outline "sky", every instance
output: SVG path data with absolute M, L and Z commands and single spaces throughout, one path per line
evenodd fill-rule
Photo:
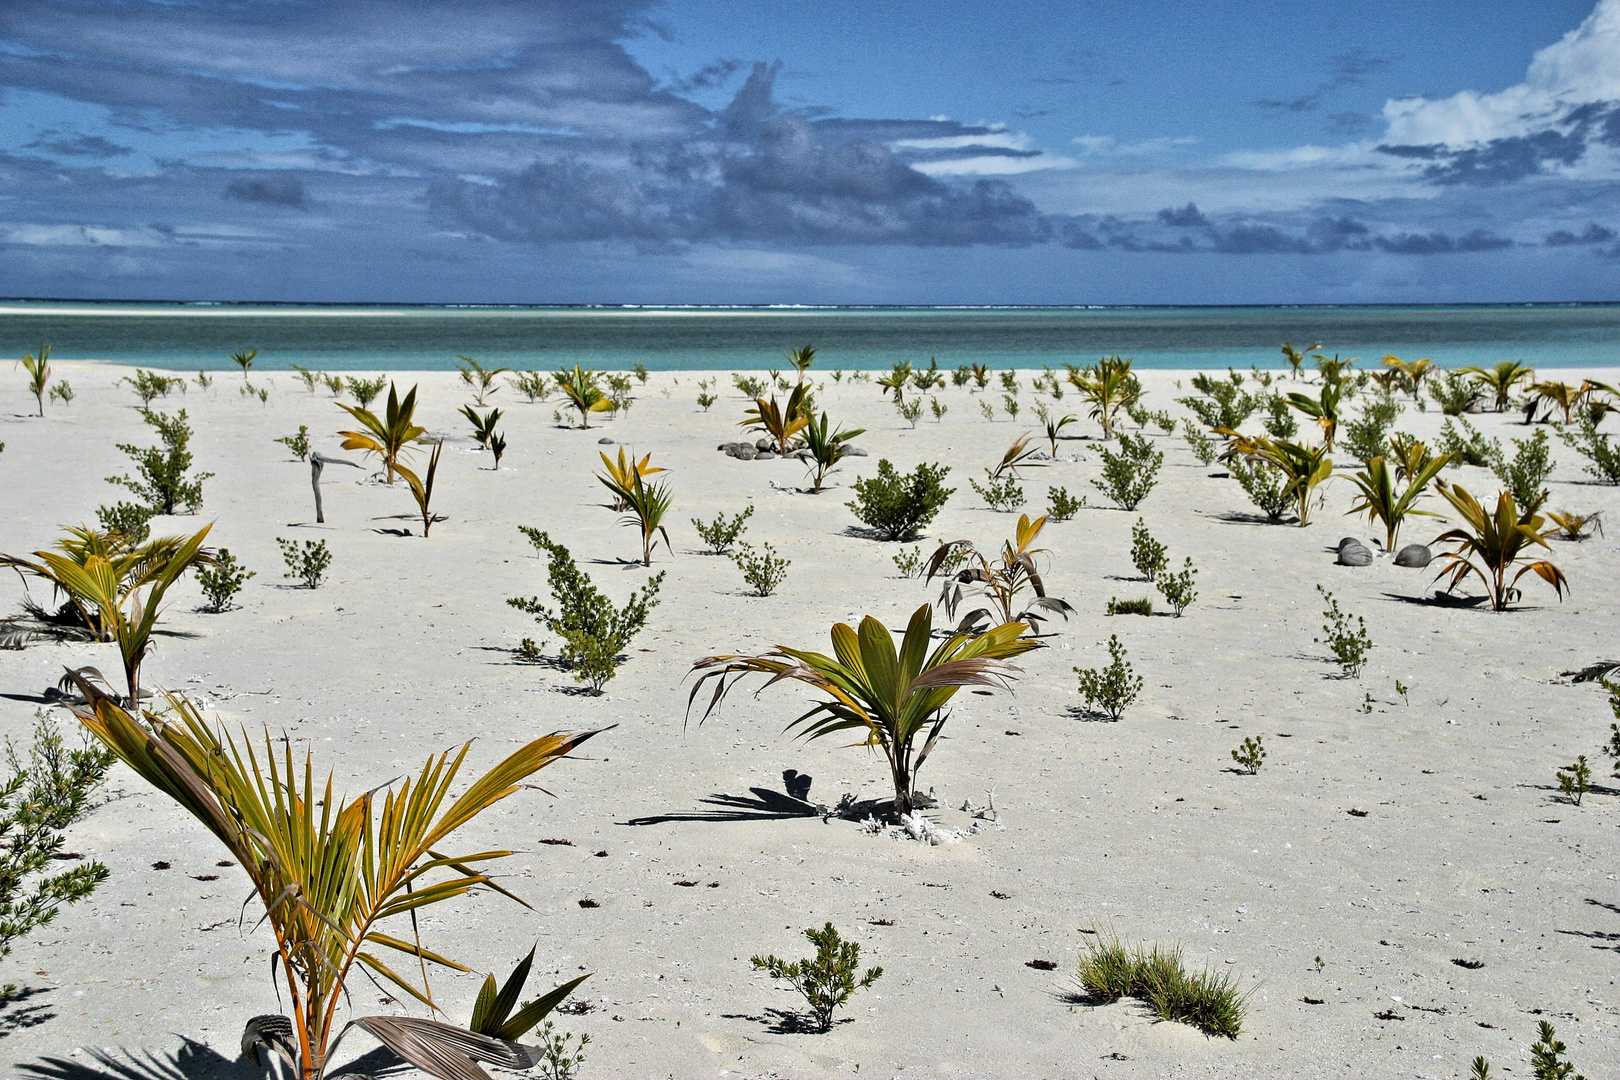
M 849 0 L 744 5 L 706 0 L 6 0 L 0 7 L 0 295 L 11 297 L 336 302 L 787 304 L 1200 304 L 1620 301 L 1620 0 L 1526 0 L 1125 2 Z

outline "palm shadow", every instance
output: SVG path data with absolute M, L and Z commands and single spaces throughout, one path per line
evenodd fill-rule
M 1387 592 L 1383 594 L 1387 599 L 1417 606 L 1457 609 L 1472 609 L 1489 602 L 1489 598 L 1485 596 L 1466 596 L 1460 597 L 1439 591 L 1429 596 L 1412 596 Z
M 1279 519 L 1274 519 L 1263 513 L 1235 511 L 1218 513 L 1207 513 L 1202 516 L 1228 524 L 1243 525 L 1276 526 L 1287 526 L 1289 522 Z
M 0 1040 L 17 1031 L 36 1027 L 53 1019 L 56 1014 L 49 1003 L 26 1004 L 35 998 L 50 992 L 51 988 L 22 987 L 0 998 Z
M 90 1060 L 83 1062 L 57 1057 L 43 1057 L 39 1062 L 18 1064 L 15 1068 L 23 1075 L 48 1080 L 260 1080 L 266 1071 L 243 1059 L 229 1060 L 212 1048 L 183 1036 L 180 1049 L 172 1053 L 160 1053 L 149 1050 L 120 1050 L 87 1048 L 84 1052 Z
M 632 819 L 621 824 L 633 826 L 660 824 L 674 822 L 719 822 L 780 820 L 821 816 L 821 809 L 807 800 L 813 777 L 791 768 L 782 772 L 785 793 L 762 787 L 750 787 L 753 798 L 725 793 L 715 793 L 700 802 L 720 809 L 646 816 Z

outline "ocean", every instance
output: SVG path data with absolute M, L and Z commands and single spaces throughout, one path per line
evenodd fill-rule
M 1392 353 L 1406 359 L 1430 358 L 1443 367 L 1521 359 L 1545 367 L 1620 365 L 1620 305 L 980 308 L 342 306 L 0 301 L 0 348 L 17 355 L 49 343 L 56 359 L 89 359 L 176 370 L 231 369 L 230 352 L 257 347 L 256 370 L 288 369 L 293 364 L 326 371 L 450 369 L 462 353 L 486 365 L 545 371 L 576 364 L 600 370 L 626 369 L 639 363 L 652 370 L 760 370 L 785 367 L 784 352 L 809 343 L 819 347 L 818 369 L 885 368 L 902 359 L 925 367 L 933 357 L 943 369 L 976 362 L 1002 369 L 1085 364 L 1112 353 L 1132 357 L 1140 368 L 1284 367 L 1279 345 L 1321 343 L 1326 353 L 1375 360 Z

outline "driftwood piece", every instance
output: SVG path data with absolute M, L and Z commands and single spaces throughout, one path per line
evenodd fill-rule
M 346 465 L 351 467 L 362 468 L 359 464 L 351 461 L 327 456 L 318 452 L 312 452 L 309 456 L 311 467 L 311 479 L 317 513 L 317 523 L 324 523 L 324 515 L 320 483 L 322 473 L 325 465 L 330 464 Z

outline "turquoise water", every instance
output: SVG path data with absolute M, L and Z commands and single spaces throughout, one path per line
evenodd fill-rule
M 1620 366 L 1620 305 L 1156 308 L 691 308 L 359 307 L 52 302 L 0 302 L 0 354 L 20 355 L 44 341 L 59 359 L 93 359 L 170 369 L 227 369 L 234 349 L 259 348 L 259 369 L 284 369 L 293 364 L 324 370 L 450 369 L 461 352 L 491 366 L 546 370 L 576 364 L 609 371 L 641 363 L 653 370 L 782 368 L 784 351 L 811 342 L 821 349 L 818 368 L 877 368 L 903 359 L 924 365 L 934 356 L 943 368 L 976 361 L 999 368 L 1088 363 L 1103 355 L 1122 353 L 1146 368 L 1281 366 L 1280 342 L 1322 343 L 1326 351 L 1347 356 L 1429 358 L 1444 366 L 1524 359 L 1544 366 Z

